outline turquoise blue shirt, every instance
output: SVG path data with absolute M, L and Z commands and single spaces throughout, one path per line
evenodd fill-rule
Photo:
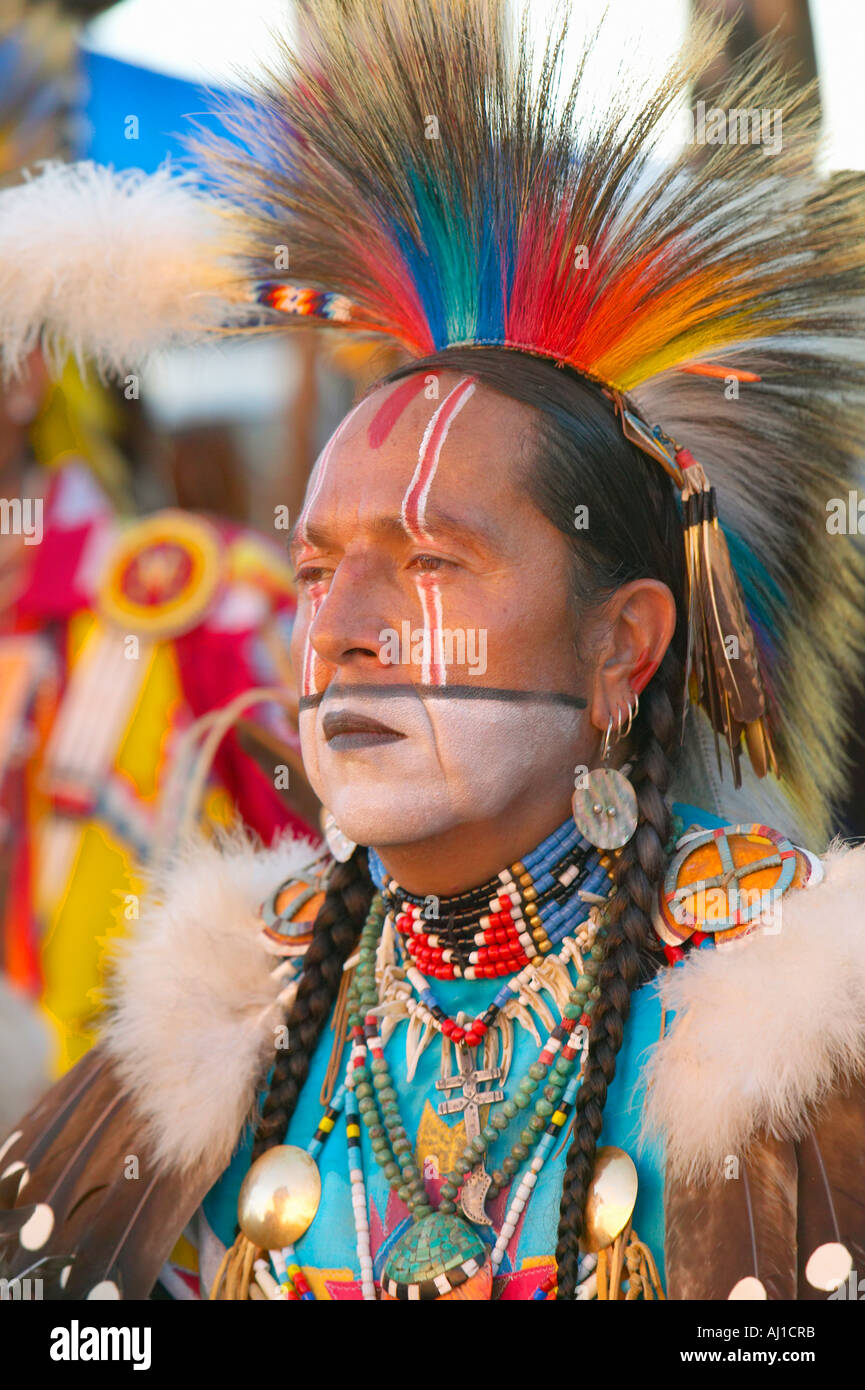
M 663 1279 L 663 1155 L 657 1144 L 639 1144 L 645 1065 L 661 1030 L 661 1009 L 656 979 L 634 992 L 615 1078 L 608 1095 L 600 1144 L 622 1147 L 637 1165 L 639 1185 L 632 1227 L 653 1252 Z M 339 1120 L 318 1158 L 323 1184 L 319 1214 L 297 1246 L 297 1257 L 318 1298 L 360 1298 L 361 1292 L 348 1170 L 345 1122 Z M 416 1143 L 416 1154 L 435 1200 L 440 1183 L 466 1143 L 462 1119 L 435 1113 L 443 1094 L 434 1087 L 441 1074 L 441 1047 L 437 1036 L 424 1051 L 411 1084 L 406 1079 L 406 1022 L 401 1022 L 392 1034 L 385 1050 L 399 1096 L 403 1124 Z M 526 1300 L 550 1269 L 555 1247 L 567 1145 L 546 1163 L 504 1260 L 494 1296 Z M 379 1281 L 390 1250 L 411 1223 L 408 1211 L 390 1190 L 361 1126 L 375 1279 Z M 234 1240 L 238 1191 L 249 1166 L 252 1137 L 247 1135 L 226 1172 L 205 1199 L 204 1213 L 213 1231 L 225 1245 Z M 306 1148 L 323 1113 L 319 1097 L 332 1046 L 332 1034 L 325 1028 L 313 1058 L 310 1071 L 285 1141 Z M 500 981 L 435 981 L 435 993 L 451 1017 L 461 1009 L 474 1016 L 482 1012 L 499 987 Z M 536 1040 L 515 1022 L 514 1055 L 504 1094 L 510 1097 L 540 1049 Z M 500 1165 L 526 1120 L 522 1111 L 492 1147 L 486 1163 L 488 1172 Z M 686 825 L 721 826 L 724 821 L 688 806 L 674 807 Z M 501 1226 L 514 1186 L 487 1205 L 495 1229 Z M 495 1231 L 485 1230 L 491 1244 Z

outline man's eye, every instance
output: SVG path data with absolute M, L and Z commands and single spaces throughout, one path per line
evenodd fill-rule
M 300 568 L 297 573 L 296 578 L 298 583 L 304 585 L 309 585 L 320 582 L 328 576 L 329 571 L 323 567 L 319 566 L 307 565 Z
M 426 572 L 438 570 L 447 563 L 442 557 L 433 555 L 422 554 L 413 558 L 410 565 Z

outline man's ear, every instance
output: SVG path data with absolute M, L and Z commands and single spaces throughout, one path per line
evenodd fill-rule
M 611 719 L 614 729 L 626 722 L 633 697 L 641 693 L 661 663 L 676 628 L 676 603 L 668 586 L 657 580 L 647 578 L 633 581 L 619 588 L 605 605 L 591 694 L 590 707 L 591 723 L 600 731 L 605 731 Z

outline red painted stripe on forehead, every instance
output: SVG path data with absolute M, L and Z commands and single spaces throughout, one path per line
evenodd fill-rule
M 427 376 L 419 372 L 401 382 L 387 397 L 368 426 L 368 442 L 371 448 L 377 449 L 383 444 L 397 422 L 400 416 L 409 404 L 425 385 Z
M 437 408 L 432 416 L 421 444 L 418 464 L 403 505 L 403 519 L 407 529 L 416 538 L 425 537 L 422 520 L 422 513 L 425 509 L 426 495 L 438 465 L 440 452 L 454 416 L 459 413 L 465 400 L 475 389 L 476 378 L 469 376 L 462 379 Z

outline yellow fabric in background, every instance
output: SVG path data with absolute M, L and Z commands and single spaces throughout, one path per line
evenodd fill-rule
M 133 878 L 131 861 L 120 844 L 97 824 L 86 825 L 63 899 L 56 906 L 41 954 L 45 980 L 42 1004 L 56 1032 L 59 1052 L 56 1070 L 59 1076 L 89 1050 L 94 1040 L 94 1023 L 101 1004 L 99 990 L 104 982 L 103 972 L 106 941 L 122 934 L 123 896 L 141 887 Z
M 183 698 L 175 650 L 171 642 L 159 642 L 150 654 L 150 668 L 116 759 L 114 767 L 132 782 L 140 799 L 145 802 L 154 802 L 162 779 L 168 744 Z
M 103 1006 L 106 969 L 111 942 L 125 935 L 144 885 L 130 850 L 104 823 L 93 821 L 80 824 L 81 841 L 60 900 L 40 905 L 47 929 L 42 958 L 44 981 L 43 1006 L 58 1038 L 57 1074 L 61 1074 L 89 1050 L 95 1039 L 97 1020 Z M 122 776 L 142 804 L 154 803 L 164 766 L 167 745 L 182 697 L 174 646 L 166 642 L 141 655 L 148 664 L 141 691 L 113 767 Z M 97 621 L 90 612 L 77 615 L 69 628 L 69 657 L 73 664 Z
M 121 423 L 119 411 L 106 386 L 94 378 L 83 378 L 74 360 L 69 358 L 59 379 L 51 383 L 39 412 L 30 429 L 30 442 L 36 459 L 44 467 L 59 468 L 71 458 L 85 460 L 89 469 L 119 511 L 127 513 L 132 510 L 128 479 L 128 466 L 113 442 Z

